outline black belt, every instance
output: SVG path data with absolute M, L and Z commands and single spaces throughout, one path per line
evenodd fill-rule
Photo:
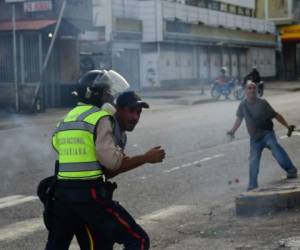
M 56 185 L 58 186 L 56 187 L 69 188 L 85 188 L 96 187 L 102 185 L 103 185 L 104 181 L 103 178 L 97 178 L 99 179 L 87 180 L 62 180 L 58 179 Z

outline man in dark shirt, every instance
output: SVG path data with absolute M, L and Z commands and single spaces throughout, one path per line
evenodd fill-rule
M 252 69 L 252 70 L 247 76 L 248 80 L 249 80 L 257 84 L 258 83 L 261 81 L 261 78 L 256 66 L 255 65 Z
M 268 148 L 271 150 L 274 157 L 282 168 L 287 172 L 287 178 L 297 178 L 297 170 L 286 152 L 277 141 L 273 128 L 273 124 L 272 119 L 275 118 L 280 123 L 287 128 L 290 127 L 282 115 L 276 112 L 266 100 L 257 98 L 256 93 L 256 84 L 252 82 L 248 82 L 246 85 L 246 99 L 241 102 L 236 113 L 237 117 L 233 126 L 227 133 L 233 135 L 240 126 L 244 117 L 245 119 L 247 129 L 250 136 L 250 171 L 248 191 L 258 187 L 257 177 L 258 179 L 259 165 L 263 148 Z

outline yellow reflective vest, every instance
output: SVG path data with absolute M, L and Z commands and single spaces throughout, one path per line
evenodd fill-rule
M 98 121 L 104 117 L 109 116 L 113 116 L 107 111 L 103 110 L 91 105 L 79 105 L 71 110 L 58 125 L 52 138 L 52 144 L 58 155 L 59 168 L 57 178 L 60 179 L 67 179 L 86 180 L 99 178 L 103 176 L 103 171 L 98 161 L 97 162 L 96 149 L 94 135 Z

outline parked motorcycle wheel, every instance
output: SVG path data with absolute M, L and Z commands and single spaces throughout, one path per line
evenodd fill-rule
M 245 95 L 245 92 L 243 88 L 242 87 L 238 87 L 238 88 L 234 90 L 234 96 L 237 100 L 241 100 L 244 99 Z
M 220 98 L 221 94 L 219 90 L 215 85 L 214 87 L 212 87 L 211 91 L 211 95 L 213 99 L 218 100 Z
M 257 95 L 258 97 L 262 97 L 264 92 L 264 83 L 262 82 L 260 82 L 257 87 Z

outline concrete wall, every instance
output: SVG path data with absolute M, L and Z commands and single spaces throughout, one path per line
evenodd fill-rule
M 189 24 L 195 24 L 202 23 L 208 26 L 218 27 L 220 26 L 231 29 L 238 29 L 246 31 L 250 31 L 254 30 L 260 33 L 275 33 L 275 27 L 273 23 L 267 21 L 245 16 L 237 15 L 209 9 L 192 6 L 174 2 L 158 1 L 116 0 L 94 0 L 94 16 L 93 18 L 95 27 L 105 27 L 105 40 L 110 41 L 111 37 L 110 35 L 113 29 L 113 21 L 115 18 L 128 19 L 133 19 L 142 21 L 143 29 L 143 42 L 163 41 L 163 24 L 165 20 L 173 21 L 176 20 Z M 229 2 L 232 4 L 253 8 L 255 1 L 239 1 L 229 0 L 223 2 Z
M 162 6 L 160 2 L 156 1 L 144 1 L 146 2 L 141 2 L 140 7 L 140 17 L 143 22 L 143 41 L 147 42 L 156 41 L 162 41 L 163 39 L 163 25 Z
M 248 64 L 251 68 L 251 66 L 256 65 L 262 77 L 273 77 L 277 74 L 276 73 L 275 50 L 270 48 L 257 48 L 253 47 L 248 50 L 248 56 L 247 54 Z
M 195 46 L 172 45 L 167 45 L 165 46 L 161 46 L 161 50 L 159 59 L 160 81 L 169 80 L 188 80 L 197 79 L 197 55 Z
M 275 42 L 276 38 L 275 35 L 271 34 L 260 33 L 250 32 L 239 30 L 235 30 L 220 28 L 212 27 L 201 25 L 192 25 L 191 28 L 191 34 L 192 34 L 203 37 L 204 38 L 223 40 L 230 41 L 238 41 L 246 43 L 244 44 L 246 45 L 252 42 L 253 43 L 275 46 Z
M 221 67 L 226 66 L 228 70 L 228 75 L 234 78 L 242 78 L 251 71 L 253 65 L 256 65 L 262 77 L 275 77 L 276 72 L 275 57 L 275 48 L 252 47 L 247 49 L 245 48 L 238 48 L 215 46 L 194 45 L 186 46 L 179 44 L 170 43 L 160 44 L 155 43 L 151 49 L 143 50 L 141 57 L 142 71 L 141 88 L 155 87 L 176 86 L 183 86 L 187 84 L 197 84 L 204 83 L 208 84 L 211 80 L 219 76 Z
M 169 20 L 178 20 L 185 23 L 190 23 L 197 24 L 200 22 L 206 25 L 211 26 L 221 26 L 227 28 L 234 29 L 238 28 L 242 30 L 249 31 L 254 30 L 258 32 L 266 32 L 275 33 L 275 27 L 273 23 L 268 21 L 255 18 L 217 11 L 209 9 L 186 5 L 183 5 L 178 3 L 162 2 L 162 14 L 164 19 Z
M 141 56 L 141 66 L 142 64 L 141 71 L 141 86 L 142 88 L 146 88 L 161 87 L 158 74 L 159 63 L 158 54 L 156 48 L 154 51 L 154 48 L 151 52 L 151 50 L 147 51 L 143 51 L 142 55 Z
M 105 27 L 105 31 L 104 40 L 109 41 L 110 41 L 111 37 L 112 27 L 112 8 L 111 1 L 109 0 L 93 0 L 93 26 L 96 27 Z
M 276 42 L 274 24 L 264 20 L 192 6 L 167 1 L 107 0 L 94 0 L 95 14 L 94 19 L 98 27 L 105 27 L 106 36 L 105 40 L 112 43 L 112 55 L 113 64 L 118 70 L 127 74 L 137 88 L 162 87 L 167 85 L 206 82 L 218 76 L 222 66 L 227 66 L 232 77 L 244 77 L 250 70 L 252 65 L 256 62 L 263 76 L 275 76 L 275 48 Z M 253 9 L 255 5 L 255 0 L 245 1 L 223 0 L 227 3 Z M 117 32 L 142 34 L 142 40 L 135 39 L 127 40 L 120 34 L 116 36 L 110 34 Z M 125 63 L 129 54 L 135 59 L 130 61 L 131 68 L 126 68 Z M 139 84 L 135 83 L 138 78 L 135 72 L 140 71 Z M 176 30 L 176 23 L 182 24 L 181 29 Z M 107 12 L 111 10 L 111 17 Z M 137 48 L 140 43 L 141 49 Z M 263 60 L 259 59 L 262 54 Z M 129 44 L 133 45 L 132 49 Z
M 129 18 L 135 19 L 139 19 L 140 17 L 139 13 L 140 11 L 140 6 L 139 1 L 135 0 L 111 0 L 112 8 L 112 13 L 114 17 Z

